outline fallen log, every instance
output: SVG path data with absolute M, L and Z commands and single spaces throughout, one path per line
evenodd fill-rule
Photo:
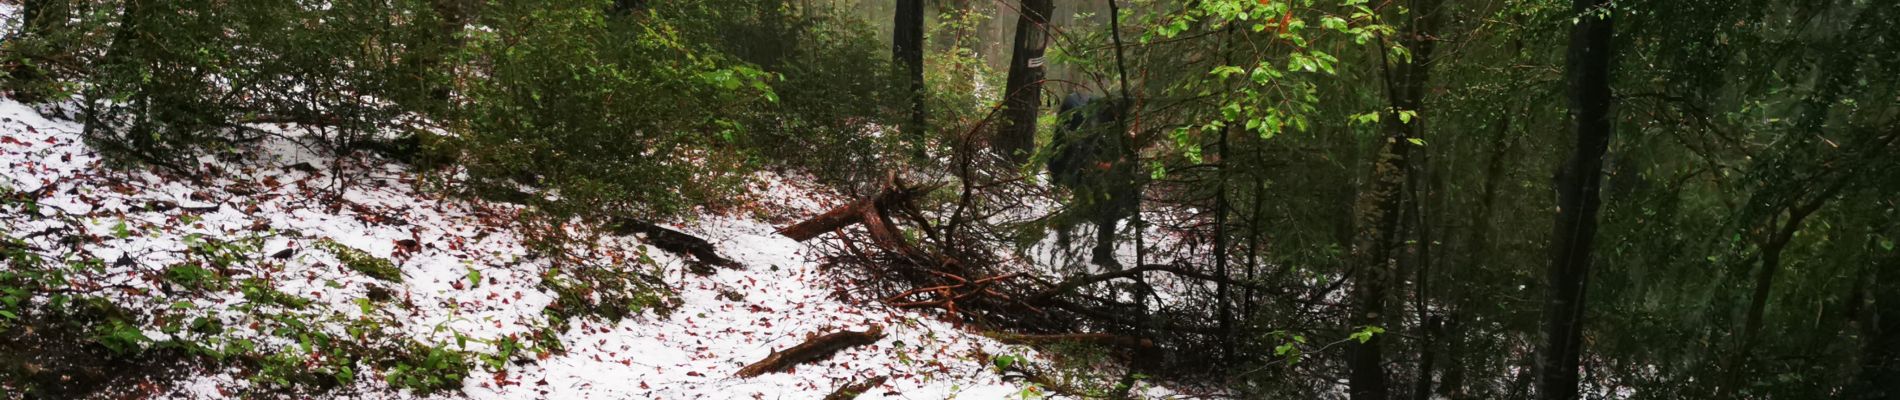
M 823 399 L 825 400 L 853 400 L 862 394 L 880 386 L 888 379 L 887 376 L 878 376 L 859 382 L 854 382 L 840 387 Z
M 689 263 L 696 262 L 696 265 L 689 265 L 689 269 L 704 273 L 711 273 L 707 266 L 737 269 L 742 268 L 741 264 L 718 254 L 714 245 L 707 240 L 688 234 L 643 221 L 624 219 L 613 225 L 612 232 L 621 235 L 642 234 L 646 236 L 649 243 L 662 250 L 672 253 L 690 257 Z
M 768 373 L 784 371 L 798 364 L 824 359 L 846 348 L 871 344 L 885 337 L 881 326 L 873 326 L 865 332 L 843 331 L 822 335 L 809 335 L 804 343 L 786 349 L 775 351 L 763 359 L 739 370 L 735 375 L 742 378 L 750 378 Z

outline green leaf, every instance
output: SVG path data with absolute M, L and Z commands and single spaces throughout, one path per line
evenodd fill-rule
M 1018 362 L 1018 357 L 1011 355 L 1000 355 L 993 358 L 993 363 L 997 369 L 1007 369 Z
M 1385 332 L 1383 328 L 1375 326 L 1367 326 L 1358 331 L 1349 335 L 1350 339 L 1355 340 L 1362 344 L 1368 342 L 1374 335 L 1381 334 Z

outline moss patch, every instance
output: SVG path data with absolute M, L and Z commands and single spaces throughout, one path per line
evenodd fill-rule
M 400 269 L 396 267 L 394 263 L 387 259 L 376 257 L 360 250 L 342 244 L 329 239 L 324 239 L 316 243 L 319 247 L 329 252 L 335 257 L 347 268 L 373 278 L 385 281 L 398 283 L 403 282 L 403 277 Z

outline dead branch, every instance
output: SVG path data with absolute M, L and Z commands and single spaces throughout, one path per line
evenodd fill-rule
M 843 349 L 851 347 L 872 344 L 883 338 L 882 326 L 873 326 L 865 332 L 841 331 L 823 335 L 808 336 L 806 342 L 786 349 L 775 351 L 763 359 L 739 370 L 735 375 L 742 378 L 751 378 L 767 373 L 784 371 L 798 364 L 824 359 Z
M 887 229 L 891 224 L 884 209 L 894 205 L 906 203 L 941 186 L 933 185 L 911 188 L 892 174 L 887 177 L 879 195 L 859 200 L 849 204 L 835 208 L 803 222 L 779 230 L 777 233 L 801 242 L 854 224 L 873 221 L 882 222 Z
M 839 388 L 824 398 L 824 400 L 851 400 L 856 398 L 860 395 L 882 385 L 889 378 L 886 376 L 878 376 L 859 382 L 853 382 Z
M 708 266 L 736 269 L 742 268 L 741 264 L 718 254 L 714 245 L 702 238 L 643 221 L 622 219 L 612 228 L 613 232 L 621 235 L 644 234 L 654 246 L 668 252 L 691 257 L 690 262 L 697 262 L 688 268 L 697 271 L 709 272 Z
M 943 285 L 913 289 L 884 299 L 885 302 L 901 308 L 941 307 L 951 311 L 955 311 L 955 302 L 965 300 L 980 294 L 989 294 L 994 297 L 1008 298 L 1008 296 L 990 289 L 991 285 L 997 282 L 1022 276 L 1022 273 L 1013 273 L 970 281 L 958 276 L 947 274 L 937 273 L 960 282 L 953 285 Z M 934 300 L 904 302 L 898 301 L 911 296 L 928 293 L 934 293 L 939 296 Z

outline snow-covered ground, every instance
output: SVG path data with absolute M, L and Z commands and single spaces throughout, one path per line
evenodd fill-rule
M 312 303 L 302 310 L 261 308 L 294 314 L 317 330 L 347 339 L 351 322 L 376 321 L 387 336 L 488 355 L 502 338 L 522 338 L 550 325 L 543 311 L 557 297 L 539 283 L 554 263 L 529 251 L 514 223 L 522 211 L 515 206 L 449 197 L 426 190 L 418 174 L 399 164 L 373 159 L 343 162 L 295 143 L 296 128 L 258 127 L 283 134 L 242 150 L 244 160 L 202 158 L 216 172 L 189 178 L 146 168 L 110 169 L 80 140 L 80 126 L 9 100 L 0 100 L 0 190 L 33 197 L 39 208 L 0 207 L 0 234 L 24 239 L 50 260 L 102 260 L 97 270 L 70 277 L 70 285 L 111 299 L 143 318 L 146 337 L 224 343 L 248 339 L 267 351 L 296 354 L 307 349 L 252 305 L 257 300 L 234 288 L 183 293 L 166 276 L 172 265 L 206 263 L 207 247 L 250 255 L 218 268 L 228 279 L 257 282 Z M 641 238 L 607 236 L 570 250 L 579 264 L 655 272 L 678 293 L 681 304 L 667 317 L 648 312 L 615 323 L 596 319 L 576 320 L 557 336 L 565 352 L 527 351 L 498 369 L 477 361 L 460 389 L 425 397 L 493 399 L 539 398 L 616 399 L 818 398 L 851 381 L 885 374 L 891 379 L 859 398 L 984 399 L 1039 397 L 1045 393 L 1018 380 L 1006 380 L 992 368 L 990 355 L 1015 355 L 1045 363 L 1032 349 L 1006 345 L 927 315 L 841 300 L 833 292 L 851 289 L 831 280 L 809 258 L 803 245 L 774 234 L 774 226 L 747 216 L 707 214 L 673 228 L 709 239 L 724 255 L 745 265 L 704 276 L 687 273 L 680 258 L 642 245 Z M 812 333 L 881 326 L 888 335 L 874 345 L 850 348 L 825 361 L 751 379 L 733 377 L 735 371 Z M 162 382 L 153 393 L 166 398 L 242 398 L 254 384 L 244 371 L 220 367 L 188 372 L 176 382 Z M 808 216 L 837 201 L 785 178 L 762 175 L 757 215 Z M 333 395 L 352 398 L 419 398 L 382 382 L 383 370 L 356 360 L 363 377 Z M 393 263 L 401 272 L 401 282 L 380 280 L 348 268 L 329 247 L 335 243 Z M 211 317 L 227 330 L 217 335 L 160 329 L 156 321 Z M 89 238 L 80 244 L 60 243 L 70 237 Z M 364 300 L 392 298 L 387 307 Z

